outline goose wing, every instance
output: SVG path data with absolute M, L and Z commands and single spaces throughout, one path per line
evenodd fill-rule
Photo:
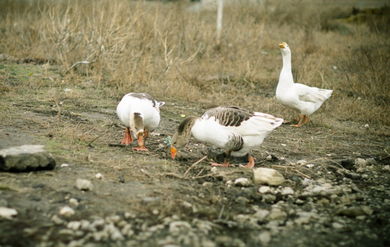
M 202 117 L 209 118 L 214 118 L 216 122 L 225 127 L 230 129 L 233 132 L 241 136 L 254 136 L 263 134 L 268 133 L 279 126 L 283 123 L 283 119 L 274 117 L 273 115 L 257 112 L 253 112 L 237 107 L 232 106 L 228 107 L 219 107 L 208 110 Z
M 322 102 L 329 98 L 331 96 L 332 90 L 325 89 L 321 89 L 316 87 L 311 87 L 303 84 L 297 83 L 294 85 L 296 90 L 297 91 L 299 100 L 312 103 L 317 103 Z

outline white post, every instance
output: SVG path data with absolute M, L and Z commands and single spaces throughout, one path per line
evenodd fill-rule
M 218 1 L 217 12 L 217 16 L 216 31 L 217 45 L 221 44 L 220 43 L 221 33 L 222 29 L 223 13 L 223 6 L 224 0 L 216 0 Z

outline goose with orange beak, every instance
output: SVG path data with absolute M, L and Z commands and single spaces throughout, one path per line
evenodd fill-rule
M 126 126 L 124 136 L 120 144 L 129 145 L 133 142 L 133 138 L 137 140 L 138 146 L 133 148 L 133 150 L 140 151 L 148 151 L 145 145 L 145 139 L 149 136 L 149 132 L 153 131 L 154 129 L 158 127 L 160 120 L 160 107 L 164 105 L 164 102 L 160 102 L 152 98 L 149 94 L 143 93 L 127 93 L 122 99 L 119 103 L 116 110 L 118 117 L 122 123 Z
M 283 123 L 283 119 L 268 114 L 257 112 L 252 112 L 236 107 L 217 107 L 208 110 L 200 117 L 189 117 L 182 121 L 178 127 L 172 139 L 172 143 L 170 150 L 172 159 L 176 158 L 177 149 L 186 145 L 192 136 L 198 141 L 210 144 L 225 150 L 226 156 L 242 157 L 247 155 L 248 163 L 244 166 L 248 168 L 253 168 L 255 164 L 255 159 L 250 153 L 252 149 L 262 144 L 264 138 Z M 224 167 L 231 166 L 226 158 L 223 163 L 212 163 L 211 166 L 220 166 Z
M 309 116 L 319 109 L 322 104 L 331 96 L 333 90 L 317 88 L 318 87 L 312 87 L 299 83 L 295 83 L 293 78 L 291 60 L 291 51 L 287 43 L 283 42 L 279 44 L 279 47 L 282 55 L 283 65 L 279 78 L 279 81 L 276 90 L 276 97 L 277 101 L 284 105 L 299 111 L 298 123 L 292 126 L 296 127 L 300 127 L 308 122 L 309 122 Z

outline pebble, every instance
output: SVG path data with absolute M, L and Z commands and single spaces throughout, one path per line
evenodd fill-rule
M 50 219 L 56 224 L 59 225 L 64 223 L 64 221 L 56 215 L 52 215 L 54 216 Z
M 174 221 L 169 224 L 169 231 L 172 235 L 176 236 L 180 234 L 180 233 L 184 233 L 189 232 L 187 231 L 191 229 L 191 225 L 187 222 L 183 221 Z
M 265 220 L 266 218 L 270 213 L 270 211 L 268 210 L 262 209 L 258 209 L 254 215 L 253 213 L 253 217 L 255 217 L 259 222 L 260 220 L 260 222 Z
M 241 177 L 243 178 L 239 178 L 235 179 L 234 184 L 237 186 L 247 187 L 251 185 L 251 183 L 249 179 L 245 178 Z
M 77 179 L 76 182 L 76 186 L 79 190 L 88 191 L 92 190 L 93 189 L 93 185 L 92 185 L 91 181 L 90 181 L 86 179 Z
M 281 194 L 284 195 L 292 195 L 294 194 L 294 190 L 290 187 L 285 187 L 281 190 Z
M 272 188 L 268 186 L 260 186 L 258 190 L 258 192 L 263 194 L 268 193 L 272 193 L 274 192 Z
M 74 198 L 70 198 L 69 200 L 69 204 L 72 206 L 77 207 L 79 204 L 78 200 Z
M 253 168 L 254 181 L 257 185 L 258 184 L 279 185 L 283 183 L 285 180 L 282 174 L 276 170 L 275 169 L 267 168 L 255 168 L 254 170 Z
M 68 206 L 65 206 L 61 208 L 59 212 L 60 215 L 65 217 L 69 217 L 75 214 L 75 211 L 73 209 Z
M 67 224 L 67 228 L 74 230 L 75 230 L 75 231 L 80 229 L 81 223 L 78 221 L 72 221 Z
M 342 229 L 344 226 L 341 224 L 337 222 L 333 222 L 335 223 L 332 223 L 332 227 L 335 229 Z
M 13 219 L 11 218 L 17 215 L 17 211 L 15 209 L 11 208 L 4 207 L 0 207 L 0 218 L 11 219 Z
M 103 175 L 101 173 L 97 173 L 95 176 L 95 178 L 100 180 L 103 179 Z
M 267 219 L 271 221 L 278 220 L 283 220 L 287 217 L 287 213 L 285 212 L 281 209 L 277 207 L 274 207 L 270 212 L 267 217 Z
M 264 244 L 264 246 L 268 245 L 271 240 L 271 233 L 268 231 L 264 231 L 259 234 L 259 239 L 262 244 L 262 247 Z

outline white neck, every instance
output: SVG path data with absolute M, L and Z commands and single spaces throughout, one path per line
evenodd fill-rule
M 282 53 L 283 63 L 283 66 L 280 74 L 278 86 L 281 85 L 288 85 L 294 83 L 292 72 L 291 61 L 291 53 L 289 52 Z

